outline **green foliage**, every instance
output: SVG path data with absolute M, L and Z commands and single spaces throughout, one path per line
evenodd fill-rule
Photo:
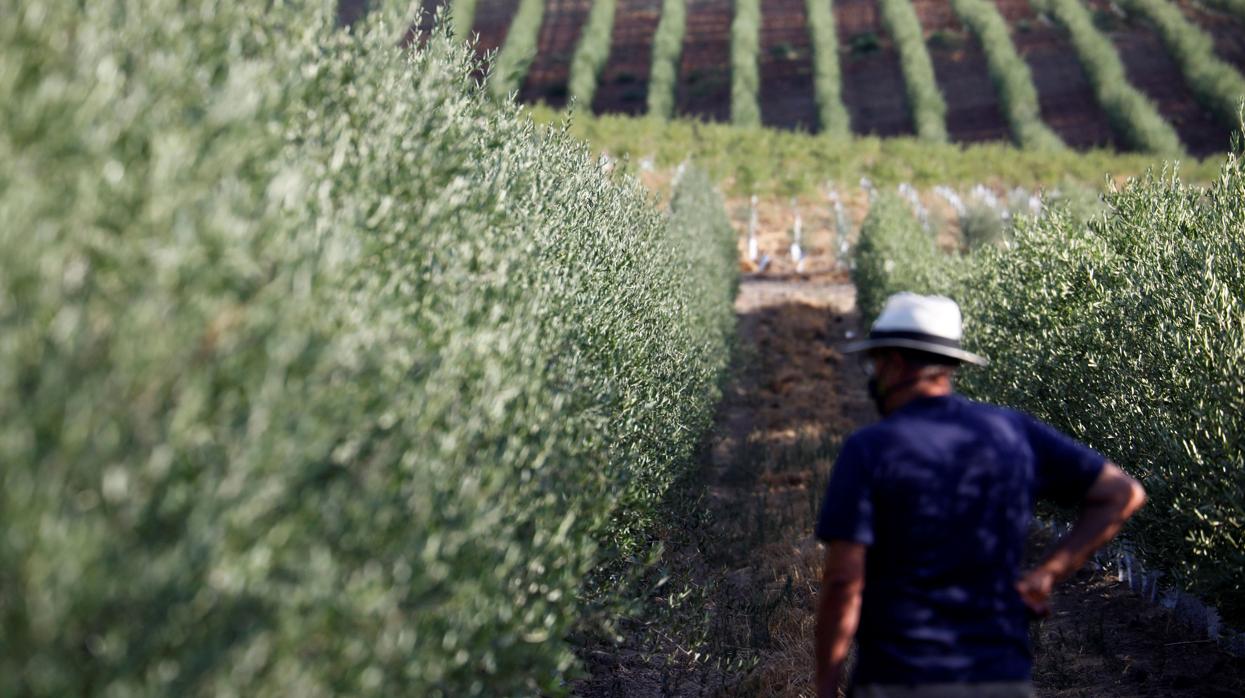
M 1021 221 L 1007 246 L 982 246 L 965 259 L 930 260 L 929 246 L 910 233 L 912 225 L 887 210 L 869 219 L 891 221 L 887 230 L 862 229 L 856 269 L 864 313 L 870 316 L 888 292 L 909 288 L 947 293 L 963 304 L 969 347 L 992 358 L 990 367 L 963 372 L 963 389 L 970 394 L 1025 409 L 1097 448 L 1144 480 L 1151 501 L 1129 526 L 1128 534 L 1157 567 L 1166 569 L 1179 582 L 1219 605 L 1231 622 L 1245 620 L 1245 546 L 1241 545 L 1245 483 L 1245 327 L 1245 211 L 1245 166 L 1232 156 L 1212 187 L 1182 185 L 1175 177 L 1148 177 L 1107 198 L 1107 212 L 1082 224 L 1059 207 L 1038 221 Z M 878 260 L 893 260 L 889 273 Z
M 833 0 L 806 0 L 807 21 L 812 45 L 814 94 L 818 110 L 819 125 L 822 132 L 833 137 L 848 138 L 851 134 L 850 117 L 842 100 L 840 63 L 836 25 L 832 7 Z
M 540 28 L 543 20 L 544 0 L 519 0 L 518 9 L 508 29 L 505 41 L 498 54 L 489 79 L 490 90 L 496 99 L 507 99 L 521 88 L 537 52 Z
M 452 0 L 450 7 L 451 29 L 458 37 L 471 38 L 478 0 Z
M 910 0 L 879 0 L 880 10 L 885 29 L 891 36 L 899 56 L 912 116 L 917 135 L 921 139 L 936 142 L 947 141 L 946 122 L 946 105 L 939 90 L 919 21 Z
M 1245 78 L 1231 66 L 1216 57 L 1213 42 L 1209 36 L 1185 18 L 1178 7 L 1164 0 L 1124 0 L 1123 4 L 1127 10 L 1139 13 L 1155 25 L 1164 43 L 1179 66 L 1191 91 L 1204 106 L 1216 115 L 1219 121 L 1231 132 L 1240 127 L 1240 108 L 1245 96 Z
M 947 261 L 937 250 L 933 237 L 923 230 L 907 203 L 897 196 L 887 192 L 879 195 L 872 205 L 861 227 L 855 253 L 853 280 L 857 288 L 857 303 L 863 317 L 871 319 L 877 316 L 888 296 L 901 290 L 923 293 L 938 292 L 946 286 Z
M 570 66 L 569 93 L 582 110 L 591 111 L 593 99 L 596 91 L 599 77 L 609 57 L 616 5 L 616 0 L 594 0 L 594 1 Z
M 1016 50 L 1006 23 L 994 4 L 986 0 L 952 0 L 952 5 L 958 17 L 977 37 L 982 46 L 991 77 L 999 93 L 1003 109 L 1017 144 L 1024 149 L 1043 150 L 1061 149 L 1063 144 L 1059 137 L 1042 122 L 1037 93 L 1028 65 Z
M 598 160 L 561 130 L 541 128 L 473 86 L 471 51 L 441 35 L 413 54 L 396 48 L 407 14 L 376 12 L 346 32 L 334 29 L 333 3 L 313 7 L 221 0 L 194 14 L 176 0 L 34 3 L 0 0 L 0 292 L 0 629 L 0 694 L 29 696 L 552 695 L 564 693 L 574 658 L 563 638 L 579 617 L 582 575 L 615 554 L 643 553 L 652 504 L 687 465 L 712 414 L 732 321 L 733 235 L 706 178 L 688 174 L 666 218 L 636 183 L 603 175 Z
M 754 127 L 761 125 L 761 113 L 758 101 L 760 83 L 758 62 L 761 21 L 760 0 L 734 0 L 734 16 L 731 27 L 731 122 L 737 126 Z
M 975 202 L 967 204 L 964 212 L 959 218 L 961 245 L 967 250 L 973 250 L 986 245 L 1002 245 L 1009 239 L 1009 226 L 1003 219 L 1000 212 L 989 206 Z
M 1109 198 L 1110 213 L 1085 227 L 1058 215 L 1018 233 L 1013 251 L 987 251 L 969 279 L 966 311 L 979 320 L 978 345 L 997 359 L 990 370 L 973 377 L 970 389 L 1031 410 L 1099 448 L 1142 478 L 1152 499 L 1131 532 L 1155 561 L 1238 620 L 1245 617 L 1245 553 L 1240 538 L 1245 509 L 1239 495 L 1245 486 L 1245 452 L 1240 448 L 1245 422 L 1245 275 L 1238 261 L 1245 250 L 1245 178 L 1239 160 L 1232 159 L 1215 185 L 1205 190 L 1154 177 Z
M 681 54 L 686 21 L 686 0 L 663 0 L 660 19 L 654 35 L 652 66 L 648 89 L 648 114 L 663 120 L 670 119 L 674 113 Z
M 636 168 L 643 159 L 651 158 L 660 168 L 672 168 L 689 158 L 735 195 L 793 195 L 823 192 L 828 181 L 853 188 L 866 175 L 881 189 L 907 182 L 919 187 L 942 185 L 967 188 L 984 181 L 1008 188 L 1046 189 L 1067 184 L 1102 189 L 1105 172 L 1117 178 L 1139 175 L 1162 162 L 1151 155 L 1103 150 L 1080 152 L 1070 148 L 1052 152 L 1020 150 L 1006 143 L 938 144 L 911 138 L 864 137 L 841 139 L 775 129 L 738 127 L 686 119 L 667 121 L 650 118 L 577 113 L 570 127 L 573 134 L 618 159 L 621 167 Z M 1205 182 L 1216 177 L 1221 156 L 1199 161 L 1192 158 L 1182 162 L 1182 170 L 1191 180 Z M 542 122 L 559 123 L 564 117 L 556 110 L 538 106 L 532 108 L 533 117 Z
M 1088 10 L 1077 0 L 1043 0 L 1043 4 L 1068 31 L 1080 62 L 1088 77 L 1097 97 L 1116 133 L 1130 147 L 1167 157 L 1180 157 L 1183 153 L 1183 148 L 1175 131 L 1162 117 L 1151 102 L 1128 82 L 1124 67 L 1109 38 L 1097 29 Z

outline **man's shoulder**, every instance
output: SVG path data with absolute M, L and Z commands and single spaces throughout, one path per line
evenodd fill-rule
M 1012 430 L 1026 431 L 1028 424 L 1037 420 L 1023 412 L 1006 406 L 980 401 L 954 394 L 943 408 L 932 413 L 928 411 L 901 411 L 879 421 L 855 430 L 842 445 L 844 450 L 867 449 L 876 444 L 890 444 L 909 440 L 926 438 L 940 430 L 939 424 L 954 423 L 961 427 L 973 425 L 979 428 L 991 431 L 1001 428 Z
M 991 415 L 1013 419 L 1023 419 L 1028 417 L 1024 413 L 1014 408 L 957 395 L 957 398 L 965 410 L 984 415 Z

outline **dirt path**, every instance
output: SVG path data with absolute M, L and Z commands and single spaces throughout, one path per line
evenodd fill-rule
M 624 628 L 622 647 L 589 653 L 588 664 L 593 677 L 576 688 L 577 696 L 799 695 L 811 678 L 810 634 L 820 552 L 810 529 L 839 438 L 867 418 L 869 409 L 862 378 L 834 348 L 856 325 L 853 288 L 842 272 L 827 270 L 811 276 L 754 277 L 743 280 L 736 305 L 740 349 L 739 369 L 728 387 L 719 412 L 717 432 L 706 446 L 703 470 L 688 489 L 699 487 L 704 496 L 696 508 L 703 516 L 667 534 L 667 590 L 657 593 L 649 621 Z M 683 610 L 652 617 L 667 599 L 686 594 Z

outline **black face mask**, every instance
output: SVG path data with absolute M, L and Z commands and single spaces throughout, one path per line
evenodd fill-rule
M 870 376 L 867 381 L 867 391 L 870 398 L 874 404 L 880 415 L 884 413 L 883 407 L 884 397 L 879 387 L 877 376 Z
M 867 381 L 867 391 L 877 410 L 880 415 L 885 416 L 889 413 L 885 408 L 885 404 L 887 397 L 896 391 L 917 383 L 921 381 L 924 377 L 918 376 L 900 381 L 884 389 L 880 386 L 876 376 L 870 376 Z

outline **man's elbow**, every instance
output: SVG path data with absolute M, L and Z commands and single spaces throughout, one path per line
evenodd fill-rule
M 1119 512 L 1121 519 L 1128 519 L 1144 505 L 1147 499 L 1147 495 L 1144 488 L 1140 482 L 1131 476 L 1122 473 L 1114 489 L 1110 504 Z
M 1145 504 L 1147 496 L 1141 483 L 1114 464 L 1108 463 L 1097 481 L 1091 488 L 1086 497 L 1087 506 L 1116 513 L 1122 519 L 1127 519 Z
M 1145 489 L 1139 481 L 1129 476 L 1128 483 L 1127 497 L 1124 504 L 1123 513 L 1126 518 L 1130 517 L 1140 509 L 1147 502 L 1147 495 Z

